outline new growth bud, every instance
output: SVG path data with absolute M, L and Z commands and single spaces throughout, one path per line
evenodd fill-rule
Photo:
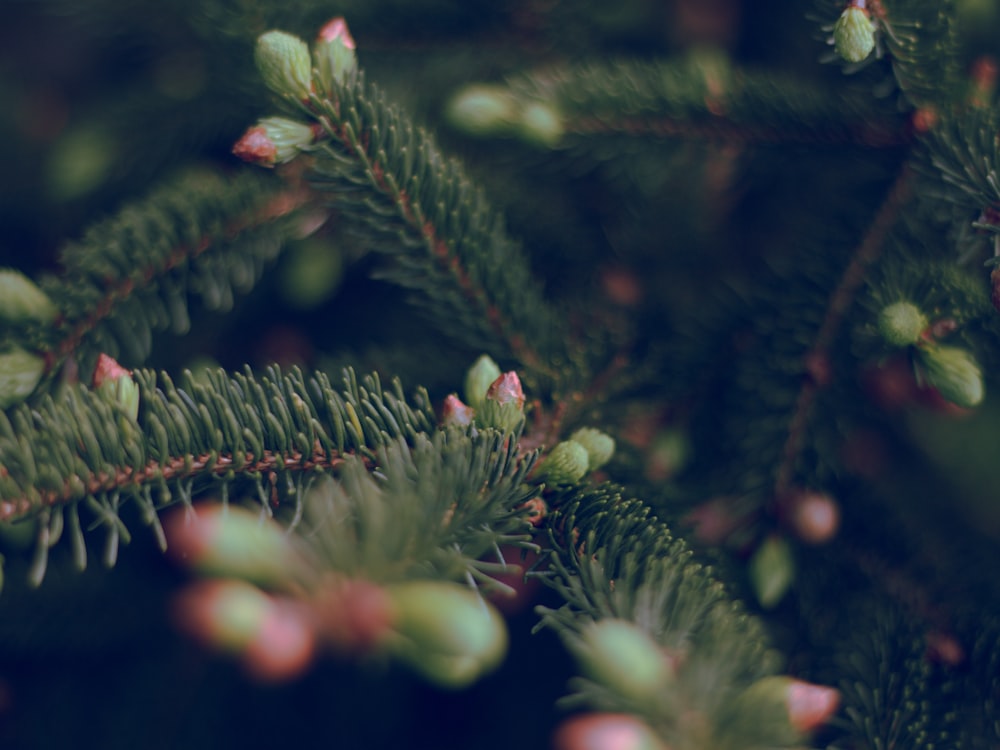
M 261 120 L 256 126 L 249 128 L 233 147 L 233 154 L 249 163 L 269 167 L 291 161 L 314 142 L 315 134 L 311 126 L 281 117 L 269 117 Z
M 524 419 L 524 408 L 525 398 L 519 378 L 514 370 L 502 374 L 490 385 L 486 393 L 486 397 L 477 410 L 477 423 L 485 427 L 490 427 L 507 432 L 512 432 L 520 427 Z
M 584 674 L 618 695 L 641 706 L 654 705 L 662 689 L 673 679 L 673 669 L 663 650 L 646 632 L 631 622 L 614 618 L 600 620 L 587 625 L 580 634 L 579 641 L 573 645 L 573 650 Z
M 896 347 L 908 346 L 916 343 L 928 326 L 928 319 L 917 306 L 907 301 L 901 301 L 884 307 L 878 317 L 878 330 L 886 344 Z
M 119 404 L 132 421 L 137 420 L 140 396 L 138 386 L 132 378 L 130 371 L 123 367 L 115 360 L 104 353 L 99 355 L 93 376 L 92 387 L 110 401 Z
M 471 135 L 480 136 L 508 135 L 513 132 L 519 121 L 518 105 L 505 86 L 479 84 L 467 87 L 450 100 L 445 110 L 445 114 L 450 124 L 457 129 Z
M 605 465 L 613 456 L 615 449 L 615 441 L 607 434 L 594 428 L 585 427 L 577 430 L 571 435 L 570 440 L 577 442 L 586 449 L 588 456 L 588 471 L 593 471 Z
M 255 63 L 267 87 L 280 96 L 293 98 L 297 101 L 307 100 L 311 90 L 311 74 L 312 62 L 308 47 L 304 41 L 294 35 L 280 31 L 269 31 L 258 38 L 255 50 Z
M 43 359 L 15 345 L 0 354 L 0 409 L 4 409 L 22 402 L 32 394 L 40 381 L 45 367 Z
M 383 641 L 389 652 L 438 685 L 449 688 L 462 688 L 499 666 L 506 653 L 508 639 L 505 624 L 498 611 L 474 591 L 456 583 L 433 581 L 413 581 L 386 587 L 393 611 L 391 631 Z
M 177 512 L 168 517 L 165 526 L 172 554 L 203 575 L 235 577 L 265 585 L 283 585 L 294 581 L 301 562 L 286 532 L 274 521 L 261 519 L 258 514 L 236 506 L 209 505 L 198 509 L 195 515 Z
M 343 17 L 337 17 L 328 22 L 320 31 L 314 50 L 315 63 L 320 83 L 327 92 L 332 92 L 335 87 L 343 84 L 349 75 L 357 69 L 357 61 L 355 51 L 356 46 Z
M 795 563 L 790 546 L 784 538 L 774 535 L 765 540 L 752 556 L 749 565 L 749 572 L 751 583 L 761 607 L 769 609 L 779 604 L 790 587 L 795 577 Z
M 465 401 L 474 409 L 478 408 L 486 398 L 486 394 L 491 385 L 501 374 L 501 370 L 492 358 L 483 353 L 468 370 L 465 377 L 464 388 Z
M 848 62 L 857 63 L 866 59 L 871 53 L 875 47 L 875 40 L 876 28 L 866 9 L 852 5 L 844 10 L 835 25 L 833 31 L 833 41 L 837 54 Z
M 11 323 L 30 322 L 48 323 L 54 320 L 58 311 L 49 297 L 36 285 L 21 272 L 11 269 L 0 269 L 0 321 Z
M 963 408 L 971 408 L 976 406 L 983 400 L 984 390 L 982 375 L 978 364 L 972 354 L 961 348 L 932 344 L 918 348 L 918 375 L 928 384 L 937 389 L 943 398 Z
M 573 440 L 567 440 L 557 444 L 539 466 L 535 473 L 535 478 L 550 484 L 573 484 L 579 481 L 587 473 L 589 466 L 589 459 L 587 449 L 579 443 Z

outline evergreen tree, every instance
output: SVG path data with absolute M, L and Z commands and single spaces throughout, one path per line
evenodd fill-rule
M 0 745 L 13 748 L 279 746 L 649 748 L 668 750 L 1000 748 L 1000 590 L 995 582 L 1000 518 L 993 462 L 1000 335 L 1000 121 L 996 94 L 1000 4 L 995 0 L 917 0 L 505 2 L 179 0 L 175 3 L 46 0 L 9 4 L 3 47 L 0 317 Z

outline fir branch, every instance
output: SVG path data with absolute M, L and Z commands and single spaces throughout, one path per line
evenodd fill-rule
M 625 61 L 550 69 L 509 81 L 509 87 L 521 103 L 537 101 L 557 107 L 568 134 L 590 137 L 611 134 L 716 141 L 740 144 L 856 144 L 877 148 L 897 147 L 908 143 L 909 136 L 899 114 L 880 106 L 867 94 L 838 92 L 833 94 L 791 77 L 734 68 L 722 57 L 693 58 L 669 62 L 643 62 Z
M 338 90 L 336 102 L 312 96 L 311 105 L 329 138 L 315 151 L 314 185 L 328 194 L 332 205 L 361 226 L 366 237 L 396 262 L 380 275 L 418 293 L 421 303 L 443 329 L 469 345 L 494 353 L 498 359 L 513 357 L 534 372 L 556 379 L 570 362 L 569 347 L 562 320 L 548 304 L 518 244 L 505 233 L 502 216 L 490 207 L 483 192 L 472 184 L 457 161 L 445 157 L 428 134 L 414 126 L 399 110 L 386 103 L 381 93 L 357 73 Z
M 150 354 L 152 331 L 171 327 L 176 334 L 186 333 L 190 327 L 187 296 L 199 296 L 208 309 L 227 310 L 232 304 L 234 292 L 247 293 L 261 276 L 264 265 L 275 258 L 288 231 L 287 221 L 304 204 L 305 194 L 245 171 L 232 178 L 205 171 L 192 171 L 153 192 L 143 200 L 124 207 L 116 216 L 92 227 L 80 243 L 68 246 L 61 255 L 62 272 L 58 278 L 45 280 L 44 288 L 60 308 L 60 315 L 42 346 L 50 372 L 73 354 L 83 357 L 82 372 L 88 373 L 97 354 L 104 352 L 115 356 L 123 349 L 131 363 L 139 364 Z
M 510 590 L 493 576 L 513 570 L 505 560 L 500 546 L 533 547 L 523 504 L 535 491 L 523 483 L 535 457 L 520 458 L 514 439 L 495 430 L 469 431 L 447 429 L 417 435 L 411 445 L 396 439 L 378 450 L 371 467 L 356 457 L 348 458 L 337 472 L 337 478 L 314 483 L 307 492 L 305 520 L 299 532 L 312 547 L 322 566 L 346 575 L 384 583 L 426 577 L 464 580 L 493 589 Z
M 824 318 L 811 349 L 805 356 L 805 370 L 810 376 L 803 381 L 789 425 L 780 463 L 775 474 L 775 497 L 783 497 L 791 487 L 796 461 L 805 444 L 807 429 L 812 407 L 818 391 L 829 384 L 831 348 L 843 321 L 858 291 L 865 282 L 867 270 L 877 258 L 894 224 L 912 192 L 912 169 L 904 166 L 869 228 L 853 255 L 829 301 Z
M 118 515 L 119 504 L 131 498 L 139 503 L 145 520 L 158 530 L 155 510 L 177 496 L 188 505 L 194 492 L 215 485 L 227 497 L 232 484 L 239 481 L 253 487 L 267 513 L 286 496 L 279 487 L 291 486 L 294 503 L 302 502 L 289 477 L 338 467 L 346 455 L 356 455 L 371 466 L 376 458 L 375 450 L 396 440 L 411 441 L 432 429 L 434 418 L 426 392 L 418 391 L 413 407 L 407 403 L 398 380 L 387 393 L 375 374 L 359 383 L 351 371 L 346 372 L 344 389 L 336 391 L 323 373 L 306 379 L 298 369 L 286 374 L 274 369 L 260 379 L 247 370 L 230 378 L 219 370 L 202 383 L 186 372 L 183 389 L 176 387 L 165 373 L 157 377 L 152 371 L 136 371 L 141 405 L 138 423 L 128 418 L 119 405 L 82 386 L 67 387 L 57 400 L 46 394 L 34 410 L 24 405 L 0 417 L 0 523 L 71 506 L 71 515 L 81 501 L 88 505 L 111 531 L 108 548 L 115 546 L 122 527 Z M 70 515 L 71 527 L 78 528 L 78 520 Z
M 752 682 L 777 670 L 777 654 L 769 649 L 762 623 L 748 615 L 706 568 L 694 561 L 684 542 L 674 539 L 666 526 L 652 515 L 648 506 L 635 499 L 625 499 L 622 488 L 604 485 L 568 490 L 555 499 L 559 509 L 548 518 L 552 547 L 539 574 L 567 603 L 557 610 L 540 607 L 541 627 L 552 627 L 572 644 L 588 623 L 614 617 L 632 622 L 659 644 L 676 668 L 675 677 L 652 704 L 640 705 L 587 680 L 574 681 L 579 694 L 571 700 L 597 710 L 634 712 L 643 716 L 672 747 L 728 747 L 727 733 L 733 729 L 728 712 L 732 700 Z M 756 730 L 744 736 L 757 736 Z

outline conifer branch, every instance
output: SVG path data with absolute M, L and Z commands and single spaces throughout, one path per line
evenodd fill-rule
M 396 264 L 379 275 L 420 294 L 421 303 L 442 326 L 465 343 L 497 354 L 498 358 L 515 358 L 531 370 L 552 378 L 570 361 L 564 327 L 545 299 L 518 244 L 507 235 L 502 217 L 490 207 L 481 189 L 472 184 L 457 161 L 445 157 L 429 135 L 415 127 L 397 108 L 388 105 L 376 87 L 366 85 L 360 72 L 339 88 L 335 102 L 312 95 L 310 105 L 328 137 L 316 150 L 312 173 L 316 188 L 330 194 L 331 205 L 363 226 L 365 234 L 382 251 L 393 256 Z
M 775 497 L 783 497 L 791 487 L 795 463 L 805 443 L 807 428 L 813 404 L 819 390 L 830 384 L 830 349 L 857 292 L 865 282 L 867 270 L 877 258 L 902 209 L 911 195 L 913 174 L 909 166 L 904 165 L 865 235 L 853 255 L 829 301 L 824 318 L 812 347 L 805 357 L 805 369 L 808 374 L 800 389 L 775 477 Z
M 432 429 L 435 420 L 426 392 L 418 391 L 413 407 L 407 404 L 398 381 L 386 393 L 375 374 L 359 384 L 351 370 L 345 373 L 345 387 L 338 393 L 322 373 L 306 379 L 298 369 L 286 374 L 274 369 L 260 379 L 247 370 L 230 378 L 220 370 L 199 383 L 188 371 L 182 388 L 176 388 L 168 375 L 136 370 L 141 405 L 138 422 L 129 418 L 118 404 L 80 385 L 68 387 L 57 401 L 47 394 L 33 410 L 22 404 L 8 416 L 0 414 L 0 523 L 85 501 L 117 532 L 119 499 L 135 499 L 143 507 L 145 520 L 156 527 L 155 508 L 169 502 L 175 493 L 188 505 L 193 493 L 215 485 L 227 497 L 230 485 L 240 480 L 250 483 L 267 512 L 288 496 L 300 503 L 290 478 L 294 475 L 338 468 L 348 454 L 373 465 L 376 449 L 398 439 L 411 442 Z
M 189 329 L 188 295 L 198 295 L 209 309 L 226 309 L 231 306 L 234 291 L 247 292 L 260 276 L 263 266 L 277 255 L 289 226 L 285 222 L 306 202 L 306 194 L 244 171 L 232 179 L 204 171 L 186 173 L 145 198 L 122 209 L 117 216 L 92 227 L 80 243 L 68 246 L 61 255 L 62 272 L 58 278 L 46 280 L 44 286 L 51 298 L 59 302 L 60 314 L 42 349 L 49 372 L 82 349 L 87 363 L 82 369 L 86 373 L 99 352 L 115 355 L 123 348 L 134 365 L 141 363 L 152 349 L 151 331 L 169 327 L 181 335 Z
M 869 96 L 840 92 L 835 96 L 795 79 L 733 68 L 725 58 L 707 57 L 669 62 L 640 62 L 626 61 L 545 70 L 532 75 L 510 79 L 509 94 L 522 110 L 535 103 L 554 108 L 566 133 L 585 137 L 616 134 L 714 141 L 742 144 L 804 143 L 809 144 L 855 144 L 875 148 L 891 148 L 905 145 L 911 139 L 905 121 L 895 112 L 878 106 Z

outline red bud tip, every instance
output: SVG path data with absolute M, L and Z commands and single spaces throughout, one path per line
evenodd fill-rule
M 332 42 L 339 39 L 346 48 L 351 49 L 356 49 L 356 44 L 348 29 L 345 19 L 342 17 L 335 17 L 325 24 L 321 29 L 318 36 L 319 41 L 326 42 Z
M 934 662 L 953 667 L 957 667 L 964 663 L 966 657 L 964 648 L 952 635 L 939 631 L 931 631 L 926 635 L 927 647 L 927 658 Z
M 300 676 L 313 661 L 316 647 L 316 636 L 308 610 L 295 601 L 276 599 L 271 609 L 266 613 L 256 636 L 248 645 L 243 655 L 243 663 L 250 675 L 262 682 L 284 682 Z
M 115 381 L 124 376 L 131 376 L 130 371 L 121 366 L 116 360 L 103 353 L 99 355 L 93 377 L 92 387 L 97 389 L 104 381 Z
M 523 409 L 525 398 L 518 375 L 514 370 L 502 374 L 488 388 L 486 398 L 497 402 L 502 405 L 513 402 L 517 404 L 518 410 Z
M 548 507 L 546 503 L 539 495 L 523 503 L 519 508 L 527 511 L 527 520 L 535 527 L 541 526 L 548 511 Z
M 556 750 L 667 750 L 648 726 L 635 716 L 627 714 L 592 713 L 572 717 L 563 722 L 554 735 L 553 746 Z
M 793 498 L 790 519 L 791 524 L 798 538 L 807 543 L 817 545 L 825 543 L 834 537 L 839 529 L 840 511 L 836 502 L 829 496 L 823 493 L 805 490 Z
M 789 720 L 793 727 L 801 732 L 811 732 L 827 722 L 837 711 L 840 699 L 839 692 L 833 688 L 813 684 L 798 680 L 792 680 L 788 686 L 787 701 Z
M 442 424 L 446 425 L 467 426 L 471 424 L 474 414 L 474 410 L 462 402 L 454 393 L 445 398 L 442 410 Z
M 260 126 L 249 128 L 233 147 L 232 153 L 246 162 L 263 166 L 273 166 L 277 160 L 277 146 L 268 136 L 265 128 Z

